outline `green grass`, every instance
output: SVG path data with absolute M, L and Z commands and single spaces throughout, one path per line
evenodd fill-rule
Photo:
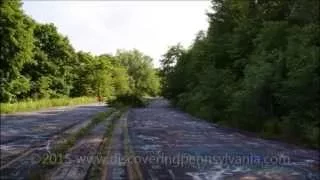
M 66 137 L 66 140 L 52 148 L 50 154 L 63 157 L 63 161 L 62 161 L 50 163 L 44 161 L 44 156 L 41 158 L 38 165 L 39 165 L 37 169 L 32 169 L 28 175 L 28 179 L 33 180 L 37 180 L 46 179 L 46 175 L 48 171 L 56 167 L 62 163 L 64 162 L 65 155 L 68 150 L 75 145 L 77 141 L 89 133 L 89 131 L 93 128 L 98 124 L 103 121 L 117 111 L 114 109 L 108 109 L 110 110 L 106 111 L 96 114 L 92 119 L 90 123 L 76 132 Z
M 107 111 L 96 114 L 88 125 L 80 129 L 80 130 L 73 134 L 68 137 L 65 142 L 56 147 L 54 147 L 52 151 L 56 154 L 65 154 L 65 152 L 75 144 L 77 140 L 81 139 L 84 136 L 89 133 L 89 131 L 99 123 L 106 119 L 106 117 L 108 117 L 113 113 L 116 111 L 114 109 L 110 109 Z
M 106 129 L 104 136 L 103 141 L 100 146 L 96 155 L 98 157 L 103 157 L 106 159 L 109 157 L 110 153 L 110 147 L 112 140 L 113 133 L 116 123 L 120 118 L 123 113 L 129 108 L 125 107 L 121 107 L 117 113 L 112 117 L 111 117 L 110 121 L 111 121 Z M 96 180 L 101 179 L 102 175 L 103 175 L 103 171 L 107 162 L 105 161 L 99 161 L 96 163 L 91 164 L 91 166 L 89 170 L 88 177 L 89 179 Z
M 18 103 L 0 103 L 0 110 L 1 114 L 6 114 L 18 112 L 23 112 L 28 111 L 39 110 L 45 108 L 60 106 L 65 106 L 82 104 L 96 102 L 96 98 L 92 97 L 79 97 L 77 98 L 66 98 L 46 99 L 35 100 L 16 102 Z

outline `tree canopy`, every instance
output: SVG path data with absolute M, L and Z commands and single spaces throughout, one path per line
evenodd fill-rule
M 278 137 L 319 147 L 320 103 L 320 72 L 319 49 L 320 44 L 319 19 L 319 0 L 290 0 L 286 1 L 278 0 L 212 0 L 213 13 L 208 13 L 209 27 L 206 32 L 200 32 L 196 37 L 191 47 L 184 50 L 180 45 L 172 46 L 163 57 L 161 73 L 163 81 L 163 94 L 185 110 L 197 116 L 225 125 L 240 128 L 251 131 L 258 132 L 267 137 Z
M 21 7 L 22 3 L 18 0 L 1 1 L 0 8 L 0 43 L 1 55 L 0 53 L 1 67 L 0 71 L 1 79 L 1 102 L 12 102 L 29 99 L 51 98 L 64 97 L 96 96 L 103 97 L 107 100 L 122 95 L 154 95 L 159 93 L 159 78 L 155 70 L 152 65 L 152 59 L 138 50 L 126 51 L 122 50 L 115 55 L 95 55 L 85 52 L 77 52 L 72 46 L 67 37 L 60 34 L 54 24 L 42 24 L 37 22 L 25 14 Z

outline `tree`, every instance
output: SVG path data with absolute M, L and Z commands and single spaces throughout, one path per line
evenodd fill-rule
M 208 13 L 209 21 L 209 27 L 206 33 L 199 33 L 191 47 L 180 52 L 178 46 L 170 48 L 162 60 L 163 93 L 180 107 L 197 116 L 226 125 L 257 132 L 266 136 L 279 137 L 306 143 L 318 148 L 320 118 L 319 107 L 320 98 L 319 61 L 319 49 L 320 43 L 318 18 L 319 20 L 319 1 L 294 0 L 290 1 L 272 0 L 249 0 L 245 1 L 231 0 L 212 0 L 213 13 Z
M 76 62 L 75 57 L 75 52 L 67 38 L 58 33 L 57 28 L 52 24 L 37 24 L 34 30 L 34 35 L 35 43 L 34 41 L 35 48 L 33 49 L 34 55 L 34 62 L 26 63 L 22 71 L 23 74 L 28 77 L 34 82 L 32 88 L 31 92 L 31 96 L 38 98 L 50 97 L 69 96 L 72 85 L 73 74 L 71 74 L 71 71 Z M 43 86 L 43 79 L 46 79 L 46 89 L 41 89 Z
M 21 8 L 21 0 L 10 0 L 0 1 L 0 48 L 1 52 L 0 56 L 1 64 L 0 74 L 1 92 L 0 97 L 2 102 L 13 102 L 19 100 L 50 98 L 55 98 L 65 96 L 69 97 L 90 96 L 104 97 L 108 100 L 118 96 L 128 95 L 134 97 L 134 96 L 155 95 L 159 93 L 160 85 L 158 75 L 152 65 L 151 58 L 136 50 L 128 51 L 121 51 L 115 56 L 104 54 L 97 56 L 84 52 L 75 52 L 67 37 L 59 33 L 57 27 L 53 24 L 40 24 L 24 14 Z
M 1 1 L 0 6 L 0 45 L 1 53 L 0 57 L 1 65 L 0 73 L 1 79 L 1 93 L 0 97 L 2 102 L 13 101 L 23 94 L 28 92 L 30 87 L 29 80 L 20 73 L 25 63 L 32 62 L 33 53 L 32 52 L 34 46 L 32 41 L 34 41 L 32 31 L 33 33 L 34 23 L 31 19 L 24 15 L 23 11 L 21 9 L 21 2 L 16 0 L 11 1 Z
M 120 50 L 119 50 L 116 55 L 115 57 L 120 63 L 123 67 L 125 67 L 129 76 L 129 82 L 130 92 L 135 95 L 140 96 L 148 95 L 157 94 L 160 87 L 159 80 L 159 79 L 156 75 L 155 70 L 152 66 L 152 59 L 148 56 L 145 55 L 137 50 L 128 51 Z
M 93 73 L 92 68 L 92 64 L 94 60 L 95 62 L 95 57 L 89 53 L 83 52 L 81 51 L 76 54 L 76 64 L 75 62 L 74 67 L 72 70 L 72 74 L 74 75 L 72 83 L 71 95 L 72 97 L 91 96 L 96 96 L 95 91 L 92 85 L 92 83 L 90 79 L 91 74 Z

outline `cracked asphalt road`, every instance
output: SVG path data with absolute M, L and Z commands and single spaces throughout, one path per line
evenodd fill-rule
M 73 106 L 52 108 L 45 110 L 34 112 L 19 113 L 7 115 L 1 115 L 1 136 L 0 140 L 1 156 L 1 165 L 4 165 L 22 153 L 31 148 L 39 147 L 48 148 L 48 140 L 55 136 L 65 132 L 71 128 L 80 128 L 82 124 L 90 121 L 93 116 L 99 112 L 105 111 L 106 109 L 105 105 L 97 103 L 92 104 Z
M 139 168 L 137 168 L 143 179 L 158 180 L 218 180 L 222 179 L 231 180 L 239 179 L 244 180 L 266 179 L 303 180 L 319 180 L 320 175 L 319 168 L 319 151 L 306 149 L 276 141 L 260 139 L 249 134 L 244 134 L 234 129 L 223 128 L 216 125 L 191 116 L 170 106 L 168 101 L 163 99 L 155 99 L 145 108 L 134 108 L 129 110 L 125 125 L 120 125 L 127 128 L 130 149 L 134 151 L 135 167 L 138 161 Z M 96 113 L 105 111 L 105 107 L 101 103 L 81 106 L 56 108 L 35 112 L 1 116 L 1 166 L 26 150 L 32 148 L 46 148 L 48 140 L 55 136 L 71 131 L 75 131 L 91 120 Z M 29 166 L 18 161 L 8 168 L 15 172 L 14 168 L 21 169 Z M 113 175 L 111 179 L 125 179 L 129 178 L 120 174 Z M 116 153 L 122 152 L 123 146 L 115 149 Z M 117 143 L 124 143 L 122 138 L 118 138 Z M 122 137 L 123 131 L 117 132 Z M 124 168 L 123 172 L 129 170 Z
M 226 179 L 230 180 L 237 179 L 247 180 L 262 179 L 283 179 L 287 180 L 304 179 L 320 179 L 319 168 L 319 151 L 304 149 L 291 145 L 275 141 L 262 139 L 242 134 L 237 131 L 232 129 L 222 128 L 216 125 L 193 117 L 176 109 L 170 107 L 168 101 L 161 99 L 152 101 L 148 108 L 140 108 L 132 109 L 128 116 L 128 122 L 129 136 L 131 140 L 131 145 L 135 152 L 135 158 L 139 162 L 144 179 L 159 180 L 211 180 Z

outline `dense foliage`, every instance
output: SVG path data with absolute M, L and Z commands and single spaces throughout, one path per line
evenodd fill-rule
M 320 67 L 319 54 L 320 42 L 319 11 L 319 0 L 212 0 L 213 12 L 208 14 L 210 24 L 206 33 L 200 32 L 195 39 L 193 44 L 189 49 L 184 49 L 179 45 L 171 47 L 162 59 L 163 92 L 165 96 L 172 99 L 178 106 L 195 115 L 225 125 L 260 133 L 265 136 L 282 138 L 296 142 L 303 143 L 319 147 L 320 103 Z
M 21 2 L 18 0 L 6 0 L 0 2 L 0 56 L 1 66 L 0 70 L 1 80 L 0 102 L 8 102 L 10 103 L 23 100 L 33 99 L 70 97 L 93 96 L 102 97 L 107 100 L 124 95 L 135 95 L 139 96 L 159 94 L 159 79 L 152 65 L 151 58 L 136 50 L 128 51 L 121 50 L 114 56 L 105 54 L 97 56 L 84 52 L 76 52 L 67 38 L 59 33 L 56 27 L 52 24 L 41 24 L 36 22 L 25 14 L 21 8 Z

